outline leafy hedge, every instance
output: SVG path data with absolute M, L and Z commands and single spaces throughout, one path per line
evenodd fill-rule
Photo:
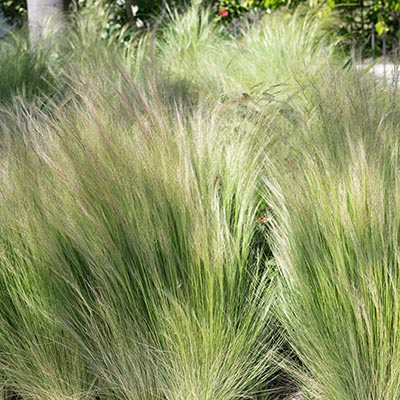
M 325 13 L 336 12 L 340 18 L 337 29 L 338 33 L 344 38 L 344 42 L 349 46 L 360 45 L 364 48 L 364 55 L 375 55 L 379 52 L 387 53 L 395 50 L 399 42 L 400 22 L 400 0 L 283 0 L 221 0 L 214 3 L 216 18 L 226 26 L 230 26 L 235 32 L 235 27 L 243 22 L 251 21 L 264 13 L 270 13 L 280 8 L 286 8 L 289 12 L 301 4 L 306 4 L 310 7 L 319 7 Z
M 21 25 L 24 20 L 25 20 L 27 13 L 26 0 L 0 0 L 0 10 L 3 15 L 8 23 L 13 24 Z
M 386 53 L 390 51 L 394 51 L 399 42 L 400 24 L 400 2 L 397 0 L 330 0 L 330 7 L 337 9 L 342 18 L 342 22 L 338 32 L 348 38 L 348 43 L 362 43 L 365 47 L 365 52 L 374 55 L 378 52 Z

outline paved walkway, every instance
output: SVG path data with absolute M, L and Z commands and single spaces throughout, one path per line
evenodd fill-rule
M 396 65 L 392 63 L 379 63 L 374 65 L 370 71 L 372 73 L 376 76 L 385 79 L 387 82 L 400 84 L 400 65 Z M 357 69 L 369 69 L 368 64 L 357 65 Z

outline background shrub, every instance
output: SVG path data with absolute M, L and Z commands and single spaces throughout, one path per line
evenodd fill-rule
M 272 12 L 285 7 L 290 13 L 299 6 L 316 7 L 321 8 L 321 14 L 336 12 L 339 17 L 336 28 L 337 32 L 343 37 L 348 48 L 361 45 L 365 56 L 385 55 L 394 51 L 398 44 L 400 25 L 400 3 L 396 0 L 249 0 L 202 0 L 201 3 L 212 8 L 214 19 L 226 28 L 228 33 L 237 35 L 245 24 L 253 22 L 261 18 L 263 14 Z M 175 9 L 181 10 L 192 2 L 188 0 L 174 0 L 170 1 L 156 0 L 72 0 L 78 9 L 105 6 L 108 10 L 108 20 L 103 28 L 102 36 L 107 37 L 114 31 L 119 31 L 128 27 L 141 30 L 149 27 L 161 17 L 165 16 L 168 10 Z M 22 26 L 27 16 L 26 9 L 26 0 L 0 0 L 0 9 L 9 23 Z

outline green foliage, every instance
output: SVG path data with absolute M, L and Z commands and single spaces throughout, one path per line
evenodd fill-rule
M 225 26 L 236 35 L 247 23 L 251 23 L 259 19 L 266 13 L 270 13 L 283 8 L 289 11 L 299 6 L 317 7 L 336 12 L 340 15 L 340 21 L 337 25 L 337 32 L 345 38 L 345 42 L 349 46 L 363 46 L 365 55 L 369 56 L 382 51 L 389 52 L 394 50 L 399 42 L 398 33 L 400 29 L 400 5 L 398 0 L 331 0 L 327 1 L 319 0 L 226 0 L 214 1 L 206 0 L 201 3 L 212 8 L 215 20 Z M 181 11 L 191 2 L 184 0 L 173 0 L 166 2 L 159 0 L 146 1 L 140 0 L 74 0 L 73 5 L 79 9 L 86 8 L 98 13 L 100 9 L 107 9 L 108 20 L 103 28 L 102 37 L 108 37 L 117 31 L 126 31 L 125 40 L 129 39 L 132 30 L 142 30 L 149 27 L 161 17 L 165 16 L 166 9 L 176 9 Z M 0 9 L 9 22 L 21 26 L 26 18 L 26 0 L 0 0 Z
M 18 36 L 9 35 L 6 40 L 0 41 L 0 69 L 2 78 L 0 81 L 0 104 L 8 103 L 15 96 L 19 95 L 28 100 L 32 100 L 42 92 L 50 92 L 55 85 L 54 77 L 49 69 L 49 51 L 43 48 L 38 48 L 34 50 L 30 50 L 28 41 L 24 34 Z M 53 59 L 53 64 L 56 65 L 57 61 Z
M 163 0 L 71 0 L 71 8 L 80 10 L 85 8 L 99 12 L 100 9 L 106 10 L 109 17 L 103 32 L 108 34 L 114 31 L 119 31 L 127 26 L 127 24 L 139 29 L 148 27 L 153 22 L 158 19 L 164 4 Z M 0 0 L 0 12 L 2 12 L 8 23 L 21 27 L 27 19 L 27 0 Z M 181 9 L 188 2 L 180 0 L 173 0 L 168 2 L 169 7 Z
M 110 16 L 96 3 L 76 14 L 57 47 L 43 45 L 39 53 L 31 53 L 27 47 L 4 44 L 0 73 L 4 75 L 0 130 L 0 397 L 16 391 L 26 400 L 237 400 L 274 400 L 296 390 L 322 400 L 398 399 L 400 349 L 398 245 L 399 219 L 398 157 L 399 94 L 367 75 L 342 68 L 347 60 L 335 59 L 335 44 L 325 28 L 333 21 L 330 13 L 275 12 L 253 24 L 236 39 L 222 36 L 211 18 L 213 10 L 194 6 L 182 14 L 169 9 L 166 23 L 157 34 L 144 32 L 121 46 L 119 29 L 102 36 Z
M 366 56 L 385 51 L 387 53 L 395 50 L 399 40 L 398 33 L 400 29 L 400 3 L 396 0 L 369 0 L 357 1 L 351 0 L 309 1 L 301 0 L 297 1 L 279 0 L 251 0 L 247 1 L 233 0 L 222 0 L 214 4 L 216 20 L 229 27 L 230 31 L 235 33 L 247 23 L 257 21 L 263 15 L 283 8 L 289 12 L 299 6 L 321 9 L 322 13 L 335 12 L 339 17 L 336 30 L 343 38 L 348 47 L 363 47 L 363 51 Z
M 18 26 L 22 26 L 23 22 L 26 18 L 27 14 L 27 4 L 26 0 L 0 0 L 0 10 L 3 15 L 6 19 L 9 24 L 15 24 Z
M 250 245 L 256 223 L 259 201 L 259 154 L 249 129 L 233 137 L 222 119 L 216 125 L 209 119 L 210 113 L 218 120 L 218 110 L 199 111 L 191 116 L 169 112 L 158 99 L 139 91 L 122 70 L 120 81 L 102 85 L 106 78 L 76 83 L 77 98 L 71 98 L 67 107 L 57 107 L 50 117 L 41 115 L 35 108 L 17 121 L 25 123 L 25 128 L 9 125 L 11 149 L 3 158 L 2 193 L 1 213 L 3 265 L 7 267 L 0 276 L 14 291 L 1 291 L 8 304 L 0 315 L 0 337 L 9 337 L 9 341 L 1 340 L 0 351 L 35 358 L 32 368 L 19 368 L 18 360 L 4 358 L 0 370 L 20 393 L 30 397 L 48 391 L 47 399 L 88 398 L 92 375 L 98 377 L 95 390 L 108 399 L 194 399 L 227 400 L 262 391 L 269 387 L 272 375 L 277 368 L 274 358 L 280 342 L 271 310 L 274 291 L 274 275 L 270 269 L 259 268 L 263 259 L 250 257 Z M 25 328 L 26 320 L 32 324 L 34 311 L 54 318 L 54 329 L 61 327 L 67 340 L 61 341 L 57 335 Z M 26 333 L 23 339 L 38 336 L 37 346 L 26 352 L 26 344 L 14 341 L 7 319 Z M 52 363 L 51 357 L 61 358 L 60 366 L 51 368 L 41 381 L 35 378 L 35 368 L 41 370 Z M 71 365 L 77 342 L 79 350 L 74 370 L 65 372 L 61 368 Z M 28 145 L 13 139 L 22 133 Z M 10 165 L 11 159 L 18 159 L 18 169 Z M 248 175 L 239 173 L 248 162 Z M 12 313 L 17 301 L 21 314 Z M 41 127 L 42 137 L 38 137 L 35 127 Z M 62 379 L 66 386 L 56 386 Z M 15 201 L 15 207 L 6 207 Z M 23 298 L 13 292 L 22 292 Z
M 399 139 L 397 134 L 400 112 L 397 92 L 381 88 L 366 77 L 327 70 L 324 74 L 324 82 L 304 87 L 303 91 L 309 112 L 300 131 L 301 141 L 298 145 L 298 158 L 287 172 L 285 164 L 279 164 L 267 194 L 272 194 L 276 219 L 275 252 L 283 277 L 281 292 L 281 319 L 291 343 L 307 370 L 298 369 L 294 370 L 313 399 L 331 400 L 399 398 L 399 366 L 395 361 L 400 355 L 399 329 L 400 273 L 397 254 L 399 225 L 399 189 L 397 180 Z
M 331 0 L 330 5 L 340 13 L 342 20 L 340 28 L 340 33 L 346 37 L 349 45 L 362 44 L 365 46 L 365 51 L 366 55 L 372 55 L 376 52 L 388 51 L 394 51 L 399 42 L 400 18 L 400 3 L 396 0 L 363 0 L 362 2 L 355 3 L 349 0 L 345 1 Z
M 265 116 L 263 127 L 247 119 L 237 103 L 227 101 L 223 107 L 215 99 L 221 92 L 214 84 L 214 100 L 207 96 L 207 89 L 188 81 L 177 84 L 187 70 L 186 62 L 197 53 L 197 61 L 219 37 L 204 15 L 201 30 L 197 8 L 182 16 L 174 15 L 176 27 L 155 42 L 149 68 L 146 37 L 136 46 L 112 46 L 112 40 L 101 40 L 97 32 L 98 23 L 84 14 L 65 35 L 62 63 L 54 63 L 55 50 L 47 61 L 59 78 L 62 95 L 35 106 L 14 97 L 12 107 L 2 110 L 0 229 L 0 303 L 0 374 L 5 384 L 27 399 L 55 400 L 100 398 L 113 400 L 180 399 L 223 400 L 260 397 L 268 399 L 279 364 L 275 361 L 282 343 L 273 310 L 276 281 L 276 267 L 265 259 L 267 245 L 261 243 L 259 187 L 262 183 L 261 165 L 266 153 L 260 150 L 259 134 L 271 120 Z M 190 44 L 182 58 L 172 59 L 167 50 L 178 49 L 177 43 Z M 181 93 L 194 87 L 202 92 L 189 103 Z M 169 69 L 167 58 L 175 64 Z M 247 58 L 242 55 L 242 69 Z

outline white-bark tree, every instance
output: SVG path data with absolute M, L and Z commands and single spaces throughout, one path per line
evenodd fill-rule
M 63 14 L 68 8 L 69 0 L 27 0 L 28 10 L 29 33 L 31 44 L 33 47 L 43 35 L 45 29 L 48 25 L 55 29 L 59 29 L 65 23 Z

